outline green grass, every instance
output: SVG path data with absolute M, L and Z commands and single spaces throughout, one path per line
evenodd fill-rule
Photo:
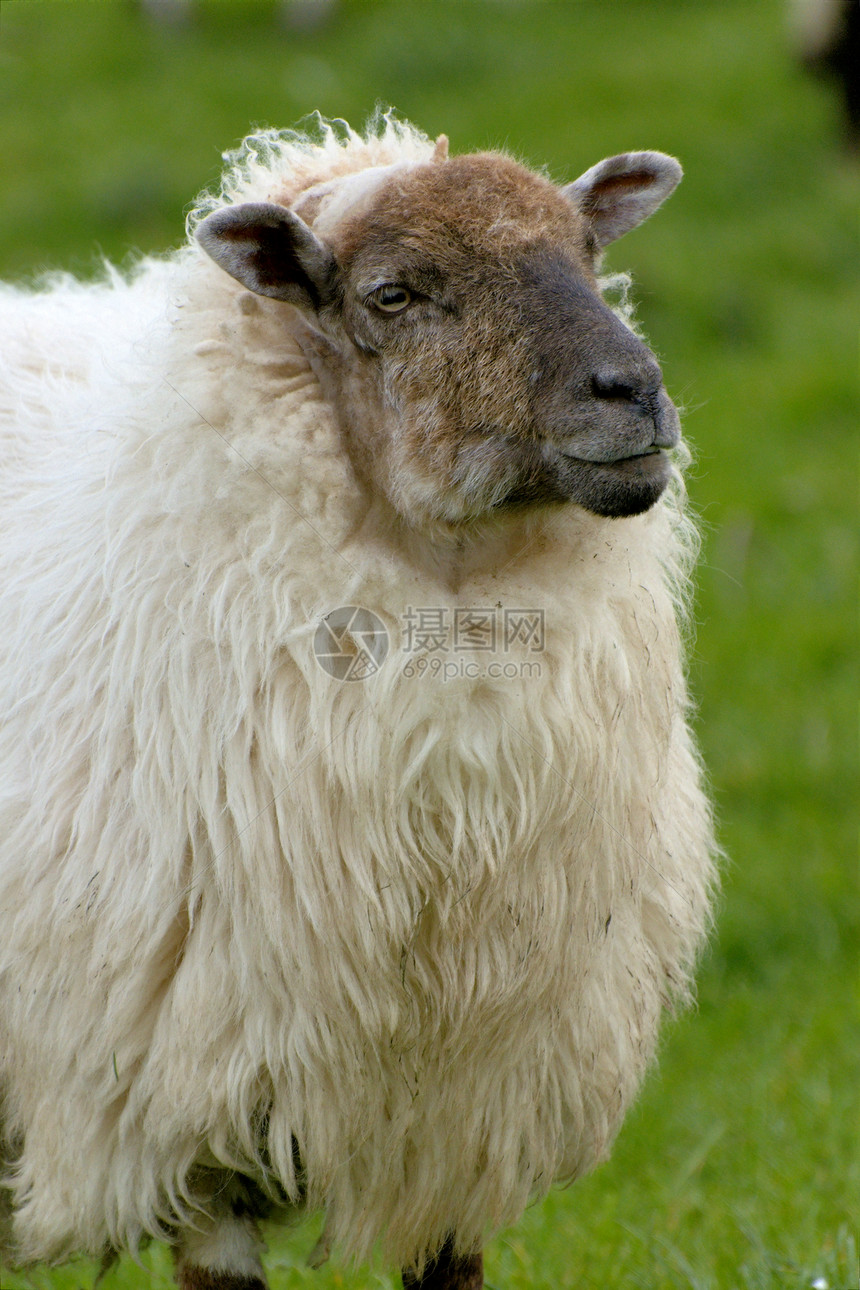
M 218 174 L 220 150 L 235 143 L 253 122 L 290 125 L 314 108 L 361 123 L 380 100 L 431 132 L 447 131 L 456 150 L 502 145 L 566 180 L 608 153 L 636 147 L 659 147 L 682 158 L 687 180 L 660 216 L 612 249 L 611 268 L 633 268 L 641 319 L 681 403 L 696 456 L 689 489 L 705 525 L 692 674 L 728 863 L 716 937 L 700 972 L 699 1009 L 668 1028 L 661 1058 L 607 1165 L 570 1190 L 555 1193 L 487 1247 L 490 1287 L 688 1290 L 799 1290 L 824 1277 L 831 1290 L 856 1287 L 860 1170 L 856 1090 L 860 1074 L 856 815 L 855 541 L 857 224 L 858 170 L 840 151 L 837 104 L 829 88 L 797 71 L 787 50 L 782 0 L 574 0 L 340 4 L 327 24 L 311 34 L 284 30 L 273 5 L 199 4 L 193 22 L 177 32 L 151 26 L 130 5 L 3 0 L 0 9 L 0 272 L 19 279 L 51 266 L 92 272 L 100 252 L 122 262 L 133 249 L 165 249 L 182 237 L 183 207 Z M 274 1290 L 395 1285 L 382 1272 L 304 1264 L 320 1226 L 315 1219 L 272 1242 L 269 1263 Z M 169 1284 L 169 1256 L 153 1248 L 142 1270 L 125 1260 L 103 1279 L 104 1290 Z M 96 1267 L 81 1264 L 28 1277 L 2 1273 L 2 1288 L 91 1286 Z

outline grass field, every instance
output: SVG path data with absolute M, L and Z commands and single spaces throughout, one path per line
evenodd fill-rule
M 856 700 L 855 522 L 857 413 L 858 169 L 840 150 L 837 103 L 829 87 L 802 74 L 789 57 L 781 0 L 604 0 L 365 2 L 342 0 L 322 27 L 310 33 L 287 29 L 273 4 L 197 4 L 192 22 L 176 30 L 147 22 L 132 3 L 0 3 L 0 274 L 20 279 L 50 266 L 92 272 L 100 253 L 123 262 L 133 250 L 166 249 L 182 237 L 183 207 L 218 174 L 219 155 L 255 122 L 287 125 L 315 108 L 360 124 L 380 100 L 429 132 L 447 131 L 455 151 L 500 145 L 568 180 L 604 155 L 630 148 L 657 147 L 683 159 L 686 181 L 661 215 L 612 249 L 610 268 L 632 268 L 641 319 L 679 402 L 696 456 L 689 491 L 706 528 L 691 671 L 728 862 L 716 935 L 701 969 L 698 1010 L 669 1026 L 661 1057 L 608 1165 L 570 1190 L 555 1193 L 487 1247 L 487 1282 L 497 1290 L 639 1287 L 645 1290 L 852 1290 L 857 1286 L 860 1209 Z M 272 1290 L 395 1285 L 381 1272 L 329 1264 L 314 1273 L 304 1263 L 319 1230 L 316 1219 L 271 1242 Z M 169 1285 L 170 1257 L 157 1247 L 107 1273 L 102 1290 Z M 82 1263 L 62 1270 L 0 1275 L 1 1288 L 91 1286 L 96 1265 Z

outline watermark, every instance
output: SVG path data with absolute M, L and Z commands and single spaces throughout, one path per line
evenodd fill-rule
M 515 681 L 541 676 L 541 665 L 537 657 L 545 649 L 545 622 L 543 609 L 498 606 L 409 606 L 400 619 L 400 669 L 404 678 L 432 678 L 444 681 L 485 678 Z M 335 608 L 320 621 L 314 637 L 314 653 L 319 665 L 331 676 L 340 681 L 366 680 L 374 675 L 388 658 L 393 636 L 377 614 L 358 605 Z
M 430 653 L 497 652 L 500 647 L 504 654 L 519 646 L 531 653 L 543 653 L 545 641 L 544 610 L 494 606 L 490 607 L 409 607 L 402 617 L 402 632 L 403 648 L 406 653 Z
M 408 679 L 415 677 L 431 677 L 447 682 L 457 679 L 479 679 L 484 678 L 509 680 L 532 679 L 542 676 L 541 662 L 534 660 L 499 660 L 481 663 L 473 659 L 420 655 L 402 664 L 402 675 Z
M 321 620 L 315 633 L 313 647 L 315 658 L 324 671 L 339 681 L 363 681 L 374 675 L 382 665 L 389 651 L 389 635 L 384 623 L 375 613 L 360 606 L 345 606 L 334 609 Z

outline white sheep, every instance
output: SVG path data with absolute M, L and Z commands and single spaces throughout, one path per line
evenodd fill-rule
M 25 1262 L 137 1247 L 149 1234 L 172 1241 L 184 1290 L 256 1290 L 265 1285 L 257 1219 L 300 1205 L 327 1211 L 326 1243 L 363 1260 L 378 1241 L 409 1287 L 480 1287 L 482 1242 L 557 1180 L 578 1177 L 605 1157 L 652 1055 L 663 1006 L 683 997 L 708 918 L 715 846 L 687 716 L 681 632 L 696 533 L 683 509 L 678 420 L 652 353 L 602 300 L 596 269 L 602 247 L 649 216 L 681 178 L 677 162 L 657 152 L 629 153 L 600 163 L 563 189 L 498 153 L 448 158 L 446 147 L 387 117 L 366 136 L 325 126 L 316 142 L 288 132 L 254 135 L 234 158 L 220 194 L 197 209 L 186 249 L 94 286 L 59 278 L 42 291 L 0 294 L 0 712 L 0 1065 L 12 1259 Z

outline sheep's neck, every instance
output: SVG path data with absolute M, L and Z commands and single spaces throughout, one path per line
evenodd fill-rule
M 409 561 L 422 571 L 438 578 L 455 595 L 462 586 L 477 577 L 491 576 L 504 569 L 512 569 L 538 545 L 542 546 L 548 525 L 552 522 L 554 510 L 541 510 L 495 517 L 468 525 L 435 532 L 431 535 L 404 526 L 400 531 L 401 550 Z

